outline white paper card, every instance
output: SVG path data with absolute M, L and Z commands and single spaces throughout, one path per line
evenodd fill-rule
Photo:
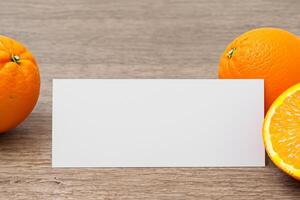
M 235 80 L 145 79 L 122 79 L 76 80 L 53 80 L 53 124 L 52 147 L 52 167 L 222 167 L 265 166 L 265 153 L 262 141 L 261 131 L 264 114 L 264 91 L 263 80 Z

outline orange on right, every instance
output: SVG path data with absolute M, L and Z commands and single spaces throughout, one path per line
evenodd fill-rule
M 300 41 L 298 37 L 291 33 L 281 29 L 275 28 L 259 28 L 247 32 L 239 36 L 228 45 L 221 57 L 219 65 L 219 78 L 226 79 L 253 79 L 257 78 L 265 80 L 265 110 L 267 111 L 274 100 L 284 91 L 291 86 L 299 82 L 300 82 Z
M 269 156 L 274 163 L 281 169 L 285 172 L 297 179 L 300 180 L 300 83 L 299 83 L 285 91 L 282 95 L 280 95 L 272 105 L 269 110 L 265 118 L 263 129 L 263 137 L 266 150 Z

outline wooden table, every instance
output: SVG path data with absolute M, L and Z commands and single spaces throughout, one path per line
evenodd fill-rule
M 75 0 L 71 1 L 53 0 L 49 1 L 33 0 L 22 1 L 14 0 L 1 0 L 0 5 L 0 21 L 1 33 L 21 41 L 36 55 L 42 75 L 42 88 L 38 106 L 27 120 L 15 130 L 0 136 L 0 199 L 145 199 L 256 199 L 300 199 L 300 184 L 280 171 L 267 159 L 267 168 L 223 168 L 219 169 L 203 168 L 159 168 L 51 169 L 51 91 L 53 78 L 216 78 L 219 56 L 232 39 L 243 32 L 255 27 L 266 26 L 278 26 L 300 35 L 300 2 L 296 0 L 277 1 L 267 0 L 253 0 L 249 1 L 231 0 L 222 1 L 214 0 L 162 0 L 158 1 L 144 0 Z

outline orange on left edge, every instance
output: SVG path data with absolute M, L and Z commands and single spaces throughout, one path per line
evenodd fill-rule
M 40 91 L 40 76 L 37 64 L 32 54 L 20 43 L 13 39 L 0 35 L 0 133 L 3 133 L 18 126 L 31 113 L 37 102 Z

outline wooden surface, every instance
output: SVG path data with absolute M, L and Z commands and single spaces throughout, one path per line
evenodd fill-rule
M 0 136 L 0 199 L 135 199 L 246 199 L 300 199 L 300 183 L 282 173 L 268 160 L 266 168 L 225 168 L 221 169 L 197 168 L 175 168 L 85 169 L 51 169 L 51 90 L 53 78 L 216 78 L 218 59 L 227 44 L 237 35 L 254 27 L 267 26 L 281 27 L 300 35 L 300 1 L 294 0 L 279 1 L 267 0 L 253 0 L 249 1 L 231 0 L 222 1 L 218 0 L 161 0 L 157 1 L 145 0 L 63 0 L 42 1 L 38 0 L 1 0 L 0 5 L 0 21 L 1 33 L 21 41 L 35 54 L 38 60 L 42 76 L 42 86 L 39 104 L 29 118 L 15 130 Z

